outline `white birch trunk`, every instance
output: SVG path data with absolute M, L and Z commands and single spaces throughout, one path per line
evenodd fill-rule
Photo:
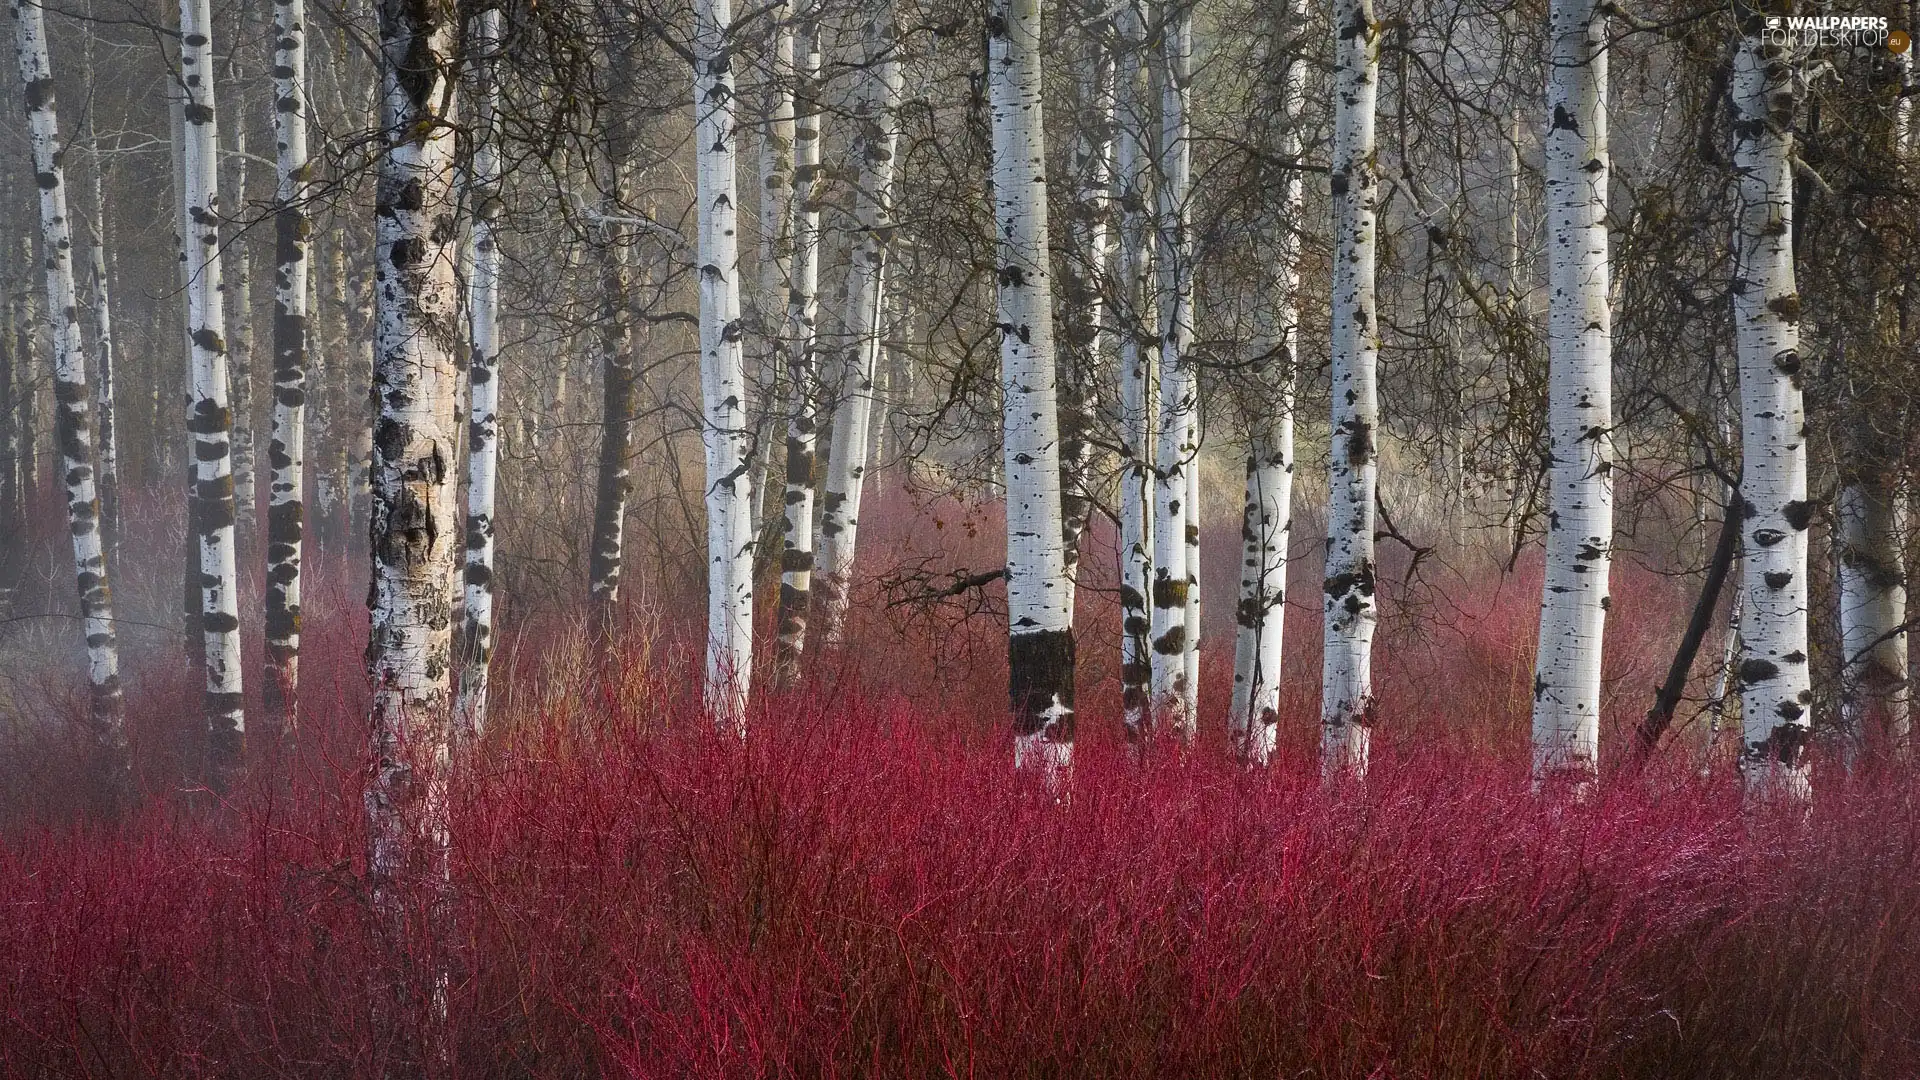
M 306 85 L 304 0 L 276 0 L 274 7 L 274 124 L 276 148 L 275 236 L 274 392 L 268 450 L 269 478 L 266 559 L 266 625 L 265 738 L 270 742 L 284 742 L 297 730 L 305 496 L 306 435 L 310 223 L 306 207 L 311 180 L 307 131 L 309 109 Z
M 741 326 L 738 253 L 734 90 L 730 62 L 731 0 L 698 0 L 695 11 L 694 58 L 694 99 L 700 296 L 699 314 L 708 523 L 709 603 L 705 701 L 717 724 L 744 737 L 751 670 L 754 536 L 751 531 L 750 448 L 752 434 L 747 406 Z
M 1335 124 L 1331 179 L 1335 243 L 1331 315 L 1331 391 L 1332 400 L 1327 555 L 1325 566 L 1321 752 L 1323 773 L 1364 775 L 1368 760 L 1372 714 L 1371 651 L 1376 622 L 1374 544 L 1378 411 L 1376 367 L 1378 343 L 1375 278 L 1378 177 L 1374 156 L 1379 32 L 1370 0 L 1337 0 L 1335 6 L 1336 60 L 1334 70 Z
M 1243 563 L 1237 622 L 1234 695 L 1229 714 L 1229 738 L 1235 754 L 1251 764 L 1266 765 L 1276 745 L 1294 461 L 1294 398 L 1297 375 L 1301 243 L 1297 227 L 1304 205 L 1304 184 L 1300 170 L 1288 168 L 1276 220 L 1266 223 L 1274 238 L 1274 260 L 1255 299 L 1255 317 L 1261 330 L 1253 345 L 1262 362 L 1262 409 L 1250 422 L 1250 448 L 1243 528 Z M 1307 53 L 1296 48 L 1286 68 L 1280 90 L 1284 126 L 1277 152 L 1288 163 L 1301 157 L 1307 71 Z M 1308 24 L 1307 0 L 1288 0 L 1288 26 L 1298 35 Z
M 383 0 L 379 6 L 382 71 L 381 126 L 386 147 L 379 160 L 375 212 L 373 420 L 370 520 L 371 561 L 369 671 L 372 683 L 369 781 L 364 797 L 367 820 L 367 863 L 374 909 L 390 936 L 402 929 L 401 889 L 410 882 L 440 890 L 447 876 L 451 634 L 450 589 L 457 533 L 457 365 L 454 349 L 459 338 L 454 213 L 453 54 L 457 32 L 450 9 Z M 393 1074 L 421 1072 L 431 1050 L 403 1037 L 396 1040 Z
M 1742 503 L 1747 527 L 1743 540 L 1740 686 L 1743 722 L 1742 768 L 1749 797 L 1801 802 L 1812 797 L 1806 755 L 1811 697 L 1807 625 L 1807 529 L 1813 510 L 1806 494 L 1807 467 L 1798 346 L 1799 307 L 1793 262 L 1792 126 L 1797 103 L 1792 59 L 1764 43 L 1757 25 L 1750 25 L 1735 57 L 1731 96 L 1734 113 L 1733 165 L 1738 185 L 1733 303 L 1742 410 Z
M 817 357 L 815 345 L 818 276 L 819 208 L 815 193 L 820 168 L 821 110 L 818 106 L 816 81 L 822 64 L 816 16 L 810 2 L 801 17 L 792 49 L 795 65 L 792 77 L 797 87 L 794 126 L 793 242 L 788 277 L 784 340 L 790 411 L 785 442 L 785 522 L 781 569 L 776 669 L 785 681 L 797 678 L 805 645 L 814 563 L 813 508 L 818 419 Z
M 1581 795 L 1597 780 L 1602 650 L 1612 544 L 1610 264 L 1606 217 L 1610 164 L 1607 136 L 1607 47 L 1604 5 L 1598 0 L 1555 0 L 1551 6 L 1547 130 L 1544 140 L 1549 237 L 1550 485 L 1546 563 L 1532 714 L 1533 779 L 1536 790 L 1552 784 Z
M 112 806 L 124 797 L 129 779 L 112 599 L 101 535 L 89 422 L 85 350 L 72 263 L 72 238 L 61 159 L 55 93 L 41 5 L 33 0 L 17 0 L 13 5 L 18 63 L 28 111 L 30 145 L 39 199 L 47 307 L 53 318 L 55 429 L 61 463 L 84 637 L 90 695 L 89 717 L 99 759 L 95 763 L 103 801 Z
M 210 776 L 217 785 L 239 766 L 244 752 L 244 724 L 235 542 L 235 509 L 227 364 L 219 231 L 218 150 L 209 0 L 181 0 L 181 58 L 183 92 L 186 262 L 191 353 L 188 426 L 193 477 L 192 518 L 198 546 L 200 629 L 204 639 Z
M 793 5 L 784 0 L 767 14 L 767 58 L 759 98 L 761 128 L 758 143 L 760 191 L 758 205 L 758 283 L 753 304 L 759 383 L 766 393 L 754 439 L 753 532 L 757 538 L 763 534 L 776 426 L 782 426 L 778 406 L 783 354 L 782 335 L 794 242 L 795 103 L 792 78 L 794 62 Z
M 1190 742 L 1197 729 L 1197 516 L 1198 387 L 1193 357 L 1193 252 L 1190 236 L 1191 149 L 1188 117 L 1192 32 L 1190 7 L 1183 6 L 1169 16 L 1161 62 L 1161 127 L 1158 199 L 1159 367 L 1161 375 L 1156 462 L 1156 499 L 1154 529 L 1153 724 Z
M 233 421 L 232 442 L 234 493 L 238 535 L 246 537 L 249 544 L 256 542 L 254 531 L 257 508 L 256 462 L 253 413 L 254 330 L 252 306 L 250 238 L 244 231 L 227 239 L 231 260 L 224 282 L 229 298 L 225 306 L 228 320 L 228 364 Z M 229 60 L 229 75 L 241 121 L 234 125 L 231 178 L 232 186 L 227 199 L 238 211 L 245 212 L 249 172 L 247 125 L 244 119 L 248 98 L 243 67 Z
M 893 37 L 891 3 L 879 4 L 865 34 L 867 52 L 853 120 L 858 127 L 851 155 L 860 163 L 854 211 L 858 231 L 853 243 L 842 326 L 846 343 L 836 384 L 834 421 L 820 528 L 821 563 L 820 594 L 822 632 L 827 646 L 841 645 L 854 564 L 874 402 L 874 380 L 880 349 L 880 334 L 898 129 L 896 112 L 902 89 L 900 66 Z
M 1004 401 L 1003 463 L 1007 490 L 1007 577 L 1010 685 L 1015 741 L 1015 767 L 1036 769 L 1056 785 L 1071 762 L 1074 728 L 1074 649 L 1063 535 L 1049 249 L 1041 68 L 1041 21 L 1039 0 L 993 0 L 988 13 L 988 79 L 992 137 L 992 184 L 997 230 L 997 313 L 1001 337 L 1001 385 Z
M 92 194 L 96 217 L 92 230 L 89 261 L 95 332 L 96 418 L 99 469 L 98 488 L 103 555 L 111 571 L 119 569 L 119 448 L 116 385 L 116 358 L 109 271 L 105 245 L 107 209 L 104 197 L 104 175 L 106 167 L 99 149 L 96 125 L 90 119 L 88 123 Z
M 1151 163 L 1146 128 L 1151 110 L 1145 97 L 1142 55 L 1145 33 L 1137 5 L 1127 3 L 1117 15 L 1117 35 L 1122 53 L 1116 77 L 1116 118 L 1115 178 L 1121 212 L 1118 280 L 1126 302 L 1121 313 L 1125 328 L 1119 339 L 1119 392 L 1121 428 L 1120 517 L 1123 719 L 1129 738 L 1137 741 L 1146 730 L 1151 705 L 1153 656 L 1149 597 L 1153 587 L 1155 476 L 1154 470 L 1152 376 L 1156 332 L 1148 326 L 1152 273 L 1148 211 Z
M 499 145 L 498 52 L 501 35 L 501 12 L 491 7 L 480 14 L 477 34 L 475 144 L 469 198 L 475 208 L 468 238 L 470 267 L 468 310 L 470 322 L 468 476 L 464 572 L 463 655 L 456 712 L 456 736 L 468 744 L 480 737 L 485 727 L 493 637 L 494 518 L 498 471 L 501 403 L 499 293 L 502 257 L 493 228 L 500 208 L 501 159 Z
M 1900 545 L 1905 523 L 1892 472 L 1870 457 L 1867 464 L 1843 486 L 1838 499 L 1838 582 L 1842 653 L 1842 720 L 1851 753 L 1880 751 L 1893 758 L 1904 752 L 1909 734 L 1908 675 L 1908 639 L 1904 628 L 1907 598 Z

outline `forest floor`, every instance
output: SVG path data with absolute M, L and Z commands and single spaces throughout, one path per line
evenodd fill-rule
M 309 589 L 303 721 L 287 784 L 256 777 L 221 801 L 191 783 L 196 697 L 176 647 L 129 656 L 130 719 L 144 808 L 112 826 L 79 821 L 75 743 L 56 725 L 13 736 L 0 790 L 0 1077 L 353 1077 L 381 1075 L 400 1045 L 443 1046 L 431 1074 L 453 1077 L 1911 1077 L 1920 1062 L 1920 784 L 1906 768 L 1821 773 L 1810 815 L 1746 813 L 1724 749 L 1707 750 L 1698 717 L 1645 771 L 1612 768 L 1593 799 L 1575 806 L 1532 798 L 1524 741 L 1538 568 L 1401 592 L 1378 645 L 1381 704 L 1375 764 L 1364 784 L 1322 785 L 1313 762 L 1318 609 L 1290 611 L 1281 748 L 1271 769 L 1253 774 L 1228 761 L 1220 731 L 1231 652 L 1222 626 L 1208 651 L 1203 739 L 1191 749 L 1154 745 L 1137 761 L 1118 734 L 1110 632 L 1083 637 L 1081 741 L 1064 799 L 1012 775 L 1004 715 L 1004 634 L 989 594 L 889 607 L 956 566 L 990 567 L 997 522 L 978 508 L 948 507 L 909 531 L 876 520 L 863 554 L 894 570 L 864 587 L 845 648 L 799 687 L 758 696 L 747 743 L 714 735 L 694 703 L 698 651 L 687 627 L 636 611 L 615 664 L 601 665 L 572 620 L 538 615 L 505 623 L 494 725 L 453 785 L 451 888 L 410 888 L 404 931 L 375 918 L 362 871 L 363 610 L 344 563 Z M 1687 601 L 1683 583 L 1624 564 L 1617 572 L 1608 661 L 1609 758 L 1663 670 Z M 1085 587 L 1080 616 L 1090 628 L 1110 624 L 1112 596 Z M 435 972 L 446 973 L 445 1020 L 434 1003 Z

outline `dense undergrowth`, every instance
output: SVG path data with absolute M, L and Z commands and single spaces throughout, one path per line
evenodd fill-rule
M 257 779 L 222 803 L 190 784 L 194 699 L 176 658 L 138 658 L 131 716 L 145 805 L 113 826 L 74 822 L 70 756 L 57 736 L 11 747 L 0 880 L 0 1074 L 25 1077 L 355 1077 L 379 1075 L 393 1045 L 431 1029 L 430 971 L 449 971 L 446 1077 L 1906 1077 L 1920 1069 L 1920 787 L 1905 770 L 1821 774 L 1817 804 L 1805 819 L 1744 814 L 1731 773 L 1679 744 L 1641 775 L 1613 774 L 1583 806 L 1535 801 L 1524 777 L 1525 700 L 1536 576 L 1480 581 L 1383 636 L 1379 757 L 1365 785 L 1323 786 L 1312 767 L 1314 612 L 1291 619 L 1283 749 L 1271 770 L 1249 774 L 1220 752 L 1217 715 L 1192 751 L 1154 745 L 1140 763 L 1117 737 L 1098 631 L 1088 634 L 1082 743 L 1064 800 L 1011 775 L 993 621 L 889 610 L 879 590 L 856 605 L 852 648 L 805 685 L 758 701 L 748 743 L 713 736 L 688 697 L 697 654 L 673 624 L 633 627 L 619 666 L 602 672 L 565 623 L 525 621 L 505 633 L 498 721 L 454 784 L 452 889 L 443 919 L 417 914 L 404 948 L 383 949 L 361 873 L 362 623 L 345 573 L 310 599 L 306 710 L 289 786 Z M 1626 569 L 1616 587 L 1608 695 L 1616 721 L 1632 717 L 1669 649 L 1679 599 L 1661 580 Z M 1111 599 L 1085 589 L 1082 619 L 1105 626 Z M 912 544 L 876 528 L 875 547 L 902 561 Z M 1209 698 L 1219 707 L 1228 673 L 1209 656 Z M 401 1010 L 378 988 L 398 983 L 415 991 Z

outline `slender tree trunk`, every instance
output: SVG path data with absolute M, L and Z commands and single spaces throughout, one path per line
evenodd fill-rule
M 1321 743 L 1323 773 L 1364 775 L 1368 759 L 1372 713 L 1371 648 L 1376 622 L 1374 543 L 1378 410 L 1376 370 L 1378 347 L 1375 277 L 1378 176 L 1374 155 L 1379 33 L 1370 0 L 1337 0 L 1335 7 L 1336 59 L 1334 72 L 1335 124 L 1331 179 L 1335 242 L 1331 318 L 1331 365 L 1332 401 L 1327 556 L 1325 565 Z
M 258 541 L 254 534 L 258 501 L 254 431 L 253 384 L 255 338 L 252 307 L 251 274 L 251 246 L 246 231 L 227 239 L 232 262 L 224 283 L 230 297 L 226 307 L 229 330 L 229 376 L 231 381 L 233 477 L 238 530 L 250 547 Z M 233 125 L 230 204 L 243 215 L 247 205 L 249 169 L 247 107 L 250 97 L 245 69 L 230 56 L 227 66 L 239 120 Z M 249 18 L 241 15 L 239 33 L 244 38 Z
M 128 785 L 128 767 L 111 592 L 98 522 L 83 331 L 78 319 L 70 224 L 61 161 L 54 86 L 41 6 L 33 0 L 15 0 L 13 6 L 18 62 L 27 105 L 31 147 L 39 196 L 48 310 L 54 314 L 55 419 L 84 634 L 90 692 L 90 720 L 97 747 L 96 773 L 103 803 L 110 807 L 123 801 Z
M 1582 794 L 1597 780 L 1602 648 L 1612 544 L 1610 265 L 1606 217 L 1608 185 L 1606 14 L 1601 0 L 1555 0 L 1550 9 L 1550 53 L 1545 150 L 1549 223 L 1550 513 L 1532 722 L 1533 777 L 1536 790 L 1552 784 Z
M 793 8 L 791 2 L 784 0 L 767 15 L 766 68 L 762 74 L 759 105 L 761 127 L 759 142 L 758 260 L 759 280 L 753 304 L 759 382 L 765 393 L 754 438 L 753 533 L 762 537 L 776 429 L 781 420 L 778 406 L 783 351 L 781 335 L 790 285 L 794 238 L 795 129 Z
M 854 563 L 874 398 L 873 387 L 879 351 L 886 261 L 892 227 L 891 209 L 898 127 L 895 114 L 902 91 L 901 72 L 892 30 L 892 5 L 883 1 L 874 7 L 865 37 L 867 51 L 854 117 L 857 131 L 852 154 L 859 163 L 858 189 L 855 194 L 856 234 L 851 255 L 843 326 L 846 344 L 837 383 L 828 476 L 820 528 L 823 570 L 820 582 L 822 631 L 829 646 L 841 644 Z
M 1096 11 L 1083 14 L 1089 23 L 1080 36 L 1074 70 L 1080 116 L 1075 128 L 1070 163 L 1078 190 L 1075 209 L 1067 221 L 1071 254 L 1061 262 L 1067 271 L 1061 282 L 1063 311 L 1068 313 L 1060 356 L 1062 500 L 1070 611 L 1080 558 L 1081 543 L 1094 507 L 1093 477 L 1098 379 L 1107 345 L 1103 324 L 1106 277 L 1110 248 L 1109 209 L 1113 184 L 1114 128 L 1116 61 Z
M 219 232 L 218 139 L 213 96 L 214 80 L 209 0 L 181 0 L 185 188 L 189 322 L 191 350 L 188 429 L 194 486 L 190 513 L 198 546 L 199 620 L 204 642 L 210 779 L 221 785 L 238 766 L 244 753 L 244 725 L 235 543 L 235 511 L 226 343 L 220 334 L 225 326 Z
M 589 598 L 595 637 L 605 645 L 614 641 L 623 559 L 624 524 L 631 485 L 629 461 L 636 404 L 636 381 L 630 301 L 630 273 L 625 228 L 610 221 L 600 225 L 601 312 L 595 326 L 602 378 L 602 403 L 600 456 L 598 464 L 592 546 L 589 563 Z M 619 174 L 625 153 L 617 151 L 614 172 Z M 617 195 L 611 214 L 622 213 Z M 617 192 L 623 187 L 616 178 L 612 188 Z
M 106 210 L 103 191 L 103 167 L 91 121 L 89 125 L 93 195 L 96 218 L 91 235 L 90 264 L 95 333 L 97 385 L 96 392 L 98 441 L 100 522 L 104 556 L 110 571 L 119 569 L 119 447 L 115 379 L 116 357 L 109 275 L 105 244 Z
M 1261 406 L 1250 420 L 1250 447 L 1243 527 L 1243 566 L 1239 601 L 1233 702 L 1229 715 L 1229 735 L 1235 754 L 1251 764 L 1266 765 L 1276 745 L 1294 461 L 1294 399 L 1297 374 L 1301 242 L 1294 223 L 1300 220 L 1304 204 L 1302 172 L 1289 167 L 1276 219 L 1263 223 L 1274 239 L 1272 270 L 1262 276 L 1254 314 L 1262 332 L 1256 338 Z M 1277 153 L 1290 163 L 1301 156 L 1308 55 L 1296 42 L 1280 88 L 1284 127 Z M 1303 38 L 1308 21 L 1307 0 L 1288 0 L 1287 26 L 1297 39 Z
M 1197 716 L 1197 682 L 1190 674 L 1189 652 L 1196 649 L 1197 577 L 1197 544 L 1189 541 L 1197 498 L 1198 388 L 1193 355 L 1193 252 L 1190 236 L 1191 149 L 1188 117 L 1192 33 L 1190 4 L 1168 13 L 1159 74 L 1161 113 L 1158 207 L 1160 389 L 1154 533 L 1153 690 L 1156 728 L 1174 731 L 1185 742 L 1195 737 Z
M 41 315 L 31 269 L 21 275 L 15 324 L 17 396 L 20 453 L 17 459 L 21 494 L 27 513 L 35 512 L 40 503 L 38 482 L 40 453 L 39 423 L 40 361 L 37 338 Z M 28 267 L 44 265 L 36 253 L 32 236 L 21 236 L 21 265 Z
M 498 470 L 501 408 L 499 286 L 503 259 L 493 227 L 500 209 L 501 168 L 498 88 L 501 11 L 491 7 L 480 14 L 477 38 L 475 144 L 469 197 L 475 208 L 469 235 L 471 275 L 467 297 L 472 348 L 469 367 L 468 475 L 462 645 L 464 652 L 456 713 L 456 734 L 464 742 L 476 741 L 484 731 L 493 644 L 494 520 Z
M 282 744 L 297 731 L 305 495 L 304 484 L 306 434 L 310 222 L 306 208 L 311 178 L 307 133 L 309 107 L 306 85 L 304 0 L 276 0 L 274 7 L 274 63 L 276 160 L 274 370 L 274 393 L 268 458 L 270 468 L 266 576 L 266 623 L 265 742 Z
M 1798 350 L 1798 305 L 1793 262 L 1792 126 L 1797 103 L 1792 59 L 1765 43 L 1754 15 L 1735 58 L 1731 95 L 1735 112 L 1733 164 L 1738 186 L 1733 303 L 1742 408 L 1742 496 L 1746 522 L 1742 584 L 1746 599 L 1740 631 L 1743 645 L 1739 669 L 1744 735 L 1742 762 L 1749 797 L 1801 802 L 1811 798 L 1810 775 L 1804 752 L 1810 727 L 1807 613 L 1807 529 L 1813 509 L 1805 494 L 1807 465 Z
M 752 660 L 753 555 L 756 539 L 751 530 L 750 441 L 740 315 L 739 261 L 737 248 L 736 127 L 733 79 L 728 58 L 732 17 L 730 0 L 698 0 L 695 13 L 694 70 L 698 260 L 701 268 L 699 314 L 708 523 L 709 602 L 705 700 L 717 724 L 744 737 Z
M 1152 635 L 1148 599 L 1153 584 L 1154 502 L 1152 370 L 1157 333 L 1146 325 L 1152 276 L 1148 214 L 1151 163 L 1146 128 L 1151 110 L 1144 96 L 1142 58 L 1145 35 L 1137 5 L 1127 4 L 1116 17 L 1122 62 L 1116 76 L 1117 122 L 1115 175 L 1121 212 L 1118 278 L 1126 303 L 1121 314 L 1125 326 L 1119 341 L 1121 448 L 1120 521 L 1123 719 L 1129 738 L 1137 741 L 1147 728 L 1151 703 Z
M 819 394 L 815 342 L 818 279 L 819 207 L 815 192 L 819 177 L 822 110 L 818 103 L 817 82 L 821 61 L 817 16 L 810 0 L 800 17 L 791 50 L 795 62 L 793 237 L 786 306 L 785 350 L 790 412 L 787 429 L 785 467 L 785 519 L 776 662 L 779 677 L 790 681 L 798 676 L 805 643 L 814 563 L 813 506 Z
M 989 17 L 989 105 L 993 134 L 992 183 L 997 229 L 997 312 L 1001 335 L 1001 385 L 1004 401 L 1003 459 L 1007 489 L 1007 574 L 1010 692 L 1015 740 L 1015 767 L 1037 769 L 1056 784 L 1071 762 L 1074 731 L 1074 646 L 1063 537 L 1049 249 L 1041 61 L 1041 21 L 1039 0 L 993 0 Z
M 1845 483 L 1839 495 L 1839 580 L 1842 654 L 1843 727 L 1855 751 L 1874 749 L 1896 756 L 1904 751 L 1908 735 L 1906 595 L 1900 540 L 1905 531 L 1892 467 L 1874 464 L 1875 455 L 1869 450 L 1856 459 L 1865 463 Z M 1859 421 L 1864 432 L 1873 432 L 1871 422 Z

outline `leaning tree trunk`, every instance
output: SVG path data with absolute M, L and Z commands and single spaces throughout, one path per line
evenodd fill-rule
M 198 549 L 200 630 L 204 640 L 210 778 L 219 785 L 240 765 L 244 750 L 244 723 L 235 544 L 235 508 L 227 363 L 219 233 L 218 138 L 213 96 L 214 81 L 209 0 L 181 0 L 184 142 L 187 278 L 191 355 L 188 426 L 193 477 L 191 516 Z
M 823 636 L 829 646 L 841 643 L 854 563 L 874 399 L 873 386 L 880 345 L 885 266 L 892 227 L 891 209 L 898 127 L 895 114 L 902 91 L 902 76 L 892 29 L 893 5 L 883 2 L 875 6 L 864 37 L 867 51 L 854 117 L 856 132 L 852 152 L 859 169 L 855 201 L 856 233 L 849 267 L 843 327 L 846 345 L 835 385 L 832 437 L 820 528 L 822 572 L 819 582 Z
M 499 285 L 503 260 L 493 228 L 500 209 L 501 159 L 499 145 L 498 52 L 501 40 L 501 12 L 490 7 L 480 14 L 477 39 L 475 144 L 469 194 L 474 210 L 469 235 L 471 276 L 468 291 L 471 348 L 469 370 L 468 485 L 464 564 L 463 651 L 456 716 L 456 734 L 466 743 L 477 739 L 484 732 L 493 643 L 494 513 L 498 478 L 500 387 L 500 354 Z
M 821 65 L 819 31 L 812 3 L 808 3 L 800 19 L 791 49 L 795 62 L 792 227 L 784 344 L 790 409 L 785 450 L 784 534 L 777 627 L 776 670 L 784 681 L 797 678 L 805 645 L 814 561 L 813 508 L 819 401 L 815 339 L 818 282 L 819 206 L 815 193 L 819 178 L 822 111 L 818 105 L 817 82 Z
M 1573 794 L 1583 792 L 1597 779 L 1602 647 L 1612 543 L 1610 265 L 1606 216 L 1609 175 L 1605 6 L 1600 0 L 1554 0 L 1550 12 L 1550 54 L 1545 149 L 1549 239 L 1549 346 L 1550 512 L 1532 718 L 1533 780 L 1536 787 L 1565 785 Z
M 1378 176 L 1374 158 L 1379 28 L 1374 20 L 1371 0 L 1338 0 L 1334 8 L 1337 45 L 1334 75 L 1335 125 L 1331 175 L 1335 244 L 1331 306 L 1331 422 L 1327 556 L 1325 565 L 1321 752 L 1323 773 L 1364 775 L 1368 759 L 1372 710 L 1371 651 L 1376 621 L 1374 543 L 1378 408 L 1376 372 L 1378 348 L 1375 277 Z
M 1193 354 L 1194 255 L 1190 237 L 1191 148 L 1188 116 L 1192 31 L 1190 5 L 1183 5 L 1168 17 L 1160 75 L 1161 124 L 1158 202 L 1159 232 L 1158 296 L 1161 386 L 1158 419 L 1154 540 L 1153 708 L 1155 728 L 1172 730 L 1184 741 L 1191 741 L 1196 731 L 1198 686 L 1191 675 L 1197 656 L 1197 542 L 1190 535 L 1197 498 L 1198 386 Z
M 376 268 L 370 523 L 370 771 L 364 802 L 367 819 L 367 864 L 374 908 L 387 950 L 406 948 L 405 893 L 408 885 L 423 886 L 440 917 L 448 867 L 451 614 L 449 589 L 456 541 L 457 361 L 453 348 L 460 338 L 453 186 L 455 141 L 450 78 L 458 29 L 451 8 L 380 0 L 383 102 L 380 121 L 385 147 L 379 160 L 375 209 Z M 379 1023 L 392 1026 L 388 1074 L 419 1075 L 440 1056 L 436 1036 L 412 1037 L 404 1021 L 385 1010 L 431 997 L 430 1024 L 443 1013 L 445 969 L 430 957 L 429 989 L 398 982 L 384 984 Z
M 740 315 L 740 287 L 737 243 L 736 126 L 733 79 L 729 57 L 732 14 L 730 0 L 697 0 L 693 44 L 698 263 L 700 267 L 699 326 L 708 523 L 708 633 L 706 663 L 706 705 L 719 727 L 744 737 L 752 658 L 753 563 L 756 538 L 751 531 L 750 446 L 753 434 L 748 417 Z
M 90 269 L 95 330 L 95 360 L 99 475 L 98 486 L 103 555 L 110 570 L 119 569 L 119 445 L 116 401 L 115 344 L 106 245 L 106 204 L 104 200 L 104 175 L 106 167 L 98 148 L 97 132 L 91 118 L 88 122 L 89 155 L 95 221 L 91 232 Z
M 1017 768 L 1036 768 L 1054 782 L 1070 766 L 1074 732 L 1074 645 L 1063 538 L 1049 251 L 1041 65 L 1041 21 L 1039 0 L 994 0 L 990 10 L 988 75 L 992 134 L 992 186 L 997 227 L 997 313 L 1001 336 L 1001 384 L 1004 400 L 1003 458 L 1007 491 L 1007 575 L 1010 687 Z
M 304 484 L 306 429 L 310 221 L 306 209 L 311 177 L 307 137 L 308 105 L 305 81 L 305 0 L 275 0 L 274 121 L 276 144 L 274 387 L 268 460 L 270 469 L 266 570 L 266 662 L 264 736 L 269 743 L 284 743 L 297 729 L 305 495 Z
M 1293 224 L 1301 219 L 1305 188 L 1300 170 L 1288 168 L 1277 213 L 1261 227 L 1274 241 L 1272 268 L 1260 276 L 1254 316 L 1261 331 L 1254 343 L 1260 401 L 1249 421 L 1250 442 L 1243 533 L 1242 579 L 1238 607 L 1234 695 L 1229 715 L 1229 737 L 1234 753 L 1251 764 L 1266 765 L 1276 745 L 1294 459 L 1294 401 L 1297 372 L 1301 242 Z M 1308 57 L 1301 45 L 1308 22 L 1307 0 L 1288 0 L 1288 26 L 1297 39 L 1280 87 L 1283 131 L 1277 151 L 1282 162 L 1292 163 L 1301 156 Z
M 1148 326 L 1151 265 L 1148 211 L 1151 161 L 1146 127 L 1152 109 L 1145 98 L 1141 60 L 1145 33 L 1137 5 L 1124 5 L 1116 18 L 1121 63 L 1116 75 L 1117 120 L 1115 174 L 1121 211 L 1118 281 L 1124 303 L 1119 314 L 1124 326 L 1119 342 L 1120 457 L 1121 659 L 1124 729 L 1135 742 L 1146 732 L 1151 702 L 1152 638 L 1148 599 L 1153 579 L 1153 517 L 1154 501 L 1152 373 L 1156 332 Z
M 96 768 L 103 802 L 110 806 L 120 803 L 129 780 L 111 592 L 99 528 L 88 405 L 84 337 L 78 318 L 70 224 L 61 162 L 54 87 L 42 10 L 35 0 L 18 0 L 13 4 L 18 60 L 28 111 L 30 143 L 38 186 L 48 311 L 54 315 L 55 427 L 60 453 L 86 649 L 90 700 L 89 716 L 98 753 Z
M 1809 729 L 1807 530 L 1813 508 L 1806 495 L 1807 467 L 1798 346 L 1798 301 L 1793 262 L 1792 126 L 1796 107 L 1796 76 L 1790 56 L 1766 43 L 1754 16 L 1735 57 L 1731 96 L 1735 112 L 1733 162 L 1738 186 L 1733 301 L 1742 411 L 1742 496 L 1746 517 L 1742 587 L 1745 593 L 1739 672 L 1744 734 L 1742 762 L 1748 797 L 1803 802 L 1812 796 L 1805 752 Z

